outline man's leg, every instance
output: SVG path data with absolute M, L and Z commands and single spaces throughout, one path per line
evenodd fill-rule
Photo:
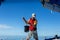
M 29 31 L 28 35 L 26 39 L 27 40 L 29 40 L 30 39 L 32 35 L 32 31 Z
M 33 34 L 34 39 L 37 40 L 38 40 L 38 38 L 37 31 L 34 31 Z

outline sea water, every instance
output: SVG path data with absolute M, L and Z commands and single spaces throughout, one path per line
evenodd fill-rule
M 26 40 L 26 36 L 0 36 L 0 40 Z M 39 36 L 39 40 L 44 40 L 46 38 L 44 37 Z M 30 40 L 34 40 L 33 36 Z

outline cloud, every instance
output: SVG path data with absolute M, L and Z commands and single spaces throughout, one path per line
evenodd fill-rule
M 0 24 L 0 29 L 9 29 L 14 27 L 12 27 L 4 24 Z
M 15 27 L 4 24 L 0 24 L 0 35 L 26 35 L 23 29 L 19 28 L 20 27 Z

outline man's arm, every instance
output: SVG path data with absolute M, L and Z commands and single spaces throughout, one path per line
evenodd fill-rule
M 34 26 L 38 25 L 37 24 L 37 20 L 34 21 Z

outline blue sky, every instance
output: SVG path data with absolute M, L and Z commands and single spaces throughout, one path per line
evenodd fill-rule
M 22 3 L 16 2 L 17 3 L 13 2 L 15 3 L 11 2 L 8 2 L 9 0 L 7 2 L 2 4 L 0 7 L 0 35 L 26 35 L 28 34 L 24 32 L 24 26 L 25 24 L 23 20 L 22 21 L 22 17 L 24 17 L 28 20 L 31 16 L 32 13 L 36 13 L 36 18 L 38 21 L 38 26 L 37 24 L 38 31 L 38 35 L 41 36 L 51 36 L 56 34 L 60 35 L 60 13 L 58 12 L 54 12 L 54 10 L 51 14 L 51 10 L 48 9 L 43 7 L 41 3 L 39 1 L 35 2 L 37 1 L 29 2 L 30 1 L 26 2 L 20 2 Z

